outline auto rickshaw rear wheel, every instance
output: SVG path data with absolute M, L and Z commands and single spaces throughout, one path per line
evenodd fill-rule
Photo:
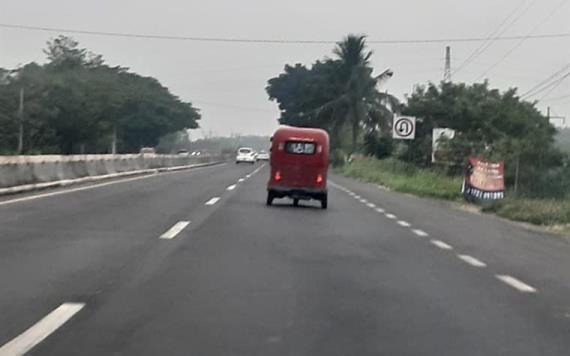
M 299 204 L 299 199 L 295 198 L 293 200 L 293 204 L 296 208 Z
M 267 195 L 266 204 L 267 206 L 271 206 L 274 199 L 274 197 L 272 193 L 273 192 L 268 191 Z
M 321 208 L 323 209 L 327 209 L 328 205 L 328 197 L 327 195 L 323 195 L 321 199 L 320 200 L 321 204 Z

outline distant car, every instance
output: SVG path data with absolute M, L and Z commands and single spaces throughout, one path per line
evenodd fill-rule
M 145 155 L 155 155 L 156 153 L 156 151 L 154 147 L 144 147 L 140 149 L 140 154 Z
M 186 157 L 190 155 L 189 151 L 185 149 L 182 149 L 177 152 L 177 155 L 184 157 Z
M 199 151 L 193 151 L 191 154 L 191 156 L 200 156 L 201 154 L 201 152 Z
M 268 152 L 267 152 L 264 150 L 259 151 L 259 152 L 257 156 L 257 160 L 259 160 L 268 161 L 270 157 Z
M 256 157 L 255 152 L 252 148 L 244 147 L 243 147 L 238 149 L 236 157 L 236 164 L 243 163 L 249 163 L 254 164 L 256 161 Z

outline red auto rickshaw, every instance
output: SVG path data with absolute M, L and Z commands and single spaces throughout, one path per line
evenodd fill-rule
M 327 175 L 329 163 L 329 137 L 325 130 L 310 128 L 302 128 L 283 126 L 276 131 L 272 137 L 270 160 L 271 174 L 267 187 L 267 205 L 271 205 L 275 198 L 289 197 L 293 199 L 293 203 L 296 207 L 300 200 L 316 199 L 320 201 L 322 209 L 326 209 L 328 204 L 327 193 Z

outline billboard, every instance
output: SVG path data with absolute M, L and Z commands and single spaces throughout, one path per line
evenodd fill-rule
M 477 157 L 469 157 L 466 169 L 462 192 L 467 197 L 482 200 L 499 200 L 504 198 L 505 194 L 504 171 L 504 161 L 493 162 L 482 160 Z

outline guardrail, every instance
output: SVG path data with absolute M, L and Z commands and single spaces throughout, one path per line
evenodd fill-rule
M 214 163 L 220 161 L 220 157 L 206 156 L 156 155 L 152 154 L 127 154 L 125 155 L 46 155 L 24 156 L 0 156 L 0 194 L 13 193 L 83 182 L 85 181 L 105 179 L 129 175 L 157 172 L 164 170 L 170 170 L 190 168 L 197 165 Z

